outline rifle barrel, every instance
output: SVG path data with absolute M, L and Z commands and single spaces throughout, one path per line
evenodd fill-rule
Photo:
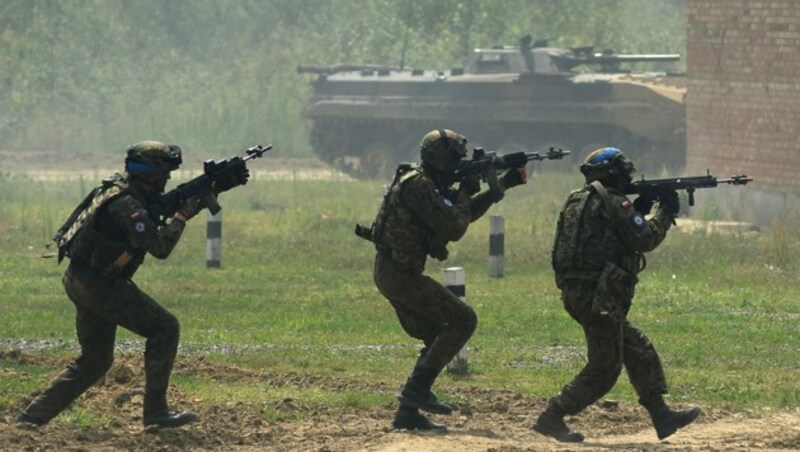
M 253 158 L 258 158 L 262 157 L 264 153 L 269 151 L 273 149 L 273 145 L 269 145 L 263 148 L 261 145 L 249 148 L 246 152 L 247 155 L 243 158 L 244 162 Z
M 532 161 L 553 160 L 561 159 L 566 156 L 571 154 L 572 151 L 555 148 L 551 148 L 543 155 L 539 152 L 525 152 L 528 161 Z
M 726 179 L 721 179 L 717 182 L 721 183 L 725 183 L 735 185 L 744 185 L 754 180 L 753 178 L 745 175 L 740 175 L 736 176 Z

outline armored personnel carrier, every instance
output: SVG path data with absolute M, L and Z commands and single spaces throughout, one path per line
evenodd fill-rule
M 418 159 L 418 142 L 425 133 L 434 128 L 450 128 L 466 135 L 470 145 L 503 152 L 526 150 L 542 152 L 553 146 L 572 150 L 576 157 L 559 165 L 577 165 L 591 150 L 606 146 L 618 146 L 632 157 L 640 170 L 653 174 L 663 169 L 678 170 L 685 164 L 685 76 L 663 72 L 634 72 L 623 67 L 630 63 L 675 62 L 680 55 L 621 55 L 611 51 L 595 52 L 592 47 L 562 49 L 549 47 L 546 41 L 533 42 L 528 35 L 518 45 L 473 50 L 463 67 L 444 72 L 370 65 L 298 66 L 298 72 L 317 74 L 313 84 L 313 98 L 302 113 L 311 120 L 311 146 L 320 158 L 357 177 L 389 177 L 397 162 Z

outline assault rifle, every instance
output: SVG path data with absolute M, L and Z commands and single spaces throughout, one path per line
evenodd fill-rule
M 659 200 L 664 192 L 674 190 L 686 190 L 688 194 L 688 202 L 689 206 L 693 206 L 695 201 L 694 194 L 695 190 L 701 188 L 712 188 L 716 187 L 720 184 L 745 185 L 754 179 L 745 175 L 732 176 L 726 179 L 720 179 L 711 175 L 709 170 L 705 176 L 696 176 L 649 180 L 642 179 L 628 184 L 625 190 L 625 194 L 637 194 L 641 196 L 646 196 L 655 200 Z
M 262 157 L 264 153 L 272 149 L 272 144 L 265 147 L 258 145 L 247 149 L 244 156 L 236 156 L 222 160 L 206 160 L 203 165 L 203 174 L 177 186 L 172 190 L 164 194 L 155 202 L 147 207 L 150 213 L 162 223 L 168 218 L 174 215 L 185 201 L 196 196 L 201 198 L 212 214 L 218 213 L 222 208 L 217 201 L 213 186 L 216 181 L 223 180 L 245 170 L 247 160 Z
M 483 179 L 487 181 L 491 190 L 499 190 L 497 173 L 510 169 L 523 168 L 530 161 L 552 160 L 561 159 L 565 156 L 570 154 L 570 151 L 555 148 L 551 147 L 544 155 L 537 152 L 516 152 L 504 155 L 499 155 L 495 152 L 486 152 L 484 148 L 476 147 L 473 151 L 472 160 L 462 160 L 453 174 L 443 181 L 448 185 L 460 181 L 465 177 L 472 175 L 479 175 Z M 369 241 L 374 241 L 375 222 L 369 228 L 357 223 L 354 231 L 357 236 Z
M 471 174 L 479 174 L 484 176 L 488 173 L 490 168 L 494 169 L 495 173 L 505 171 L 505 170 L 525 167 L 529 161 L 558 160 L 571 153 L 570 151 L 551 147 L 546 153 L 542 154 L 538 152 L 529 152 L 521 151 L 503 155 L 499 155 L 495 152 L 487 152 L 482 148 L 478 147 L 473 149 L 473 155 L 471 160 L 462 160 L 455 173 L 456 180 L 460 180 L 464 177 Z

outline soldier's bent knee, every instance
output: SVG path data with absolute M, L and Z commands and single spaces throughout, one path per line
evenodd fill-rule
M 165 330 L 169 336 L 180 337 L 180 324 L 178 320 L 174 315 L 170 315 L 167 322 L 165 322 Z
M 599 392 L 605 394 L 613 388 L 617 381 L 620 374 L 619 372 L 617 373 L 607 375 L 603 378 L 598 379 L 597 381 Z
M 178 342 L 180 334 L 180 325 L 178 319 L 173 315 L 169 313 L 162 318 L 155 335 L 164 338 L 167 342 L 174 343 Z
M 83 355 L 78 361 L 81 373 L 86 373 L 92 381 L 98 379 L 107 373 L 112 367 L 114 361 L 113 348 L 110 352 L 106 353 L 93 354 L 89 356 Z M 77 372 L 77 368 L 73 370 Z
M 598 377 L 596 380 L 603 393 L 610 391 L 613 387 L 620 376 L 623 366 L 621 361 L 618 363 L 607 363 L 610 365 L 601 367 L 598 371 Z
M 176 316 L 168 312 L 164 317 L 162 321 L 162 329 L 166 331 L 175 332 L 179 332 L 180 328 L 180 323 Z
M 474 332 L 477 327 L 478 319 L 476 314 L 474 310 L 470 307 L 466 305 L 466 309 L 459 313 L 459 314 L 455 320 L 460 325 L 462 330 L 470 335 Z

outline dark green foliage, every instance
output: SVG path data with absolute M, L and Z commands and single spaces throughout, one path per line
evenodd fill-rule
M 525 34 L 551 39 L 552 46 L 596 45 L 599 49 L 612 48 L 620 52 L 684 53 L 685 0 L 524 0 L 270 0 L 139 0 L 88 0 L 65 2 L 42 0 L 5 0 L 0 5 L 0 149 L 120 150 L 124 145 L 150 138 L 179 143 L 189 148 L 215 150 L 242 147 L 257 141 L 271 141 L 284 154 L 308 154 L 308 125 L 299 114 L 310 93 L 308 76 L 296 75 L 297 64 L 376 63 L 443 70 L 459 66 L 470 48 L 515 43 Z

